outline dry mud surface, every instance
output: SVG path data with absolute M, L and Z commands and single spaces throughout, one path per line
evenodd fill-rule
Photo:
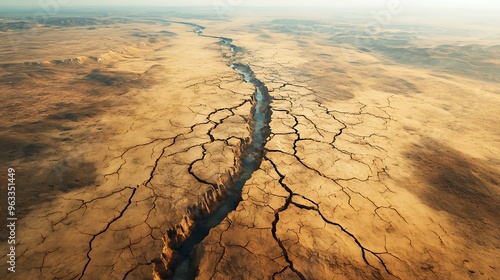
M 43 26 L 24 26 L 13 18 L 1 20 L 0 36 L 11 38 L 0 43 L 0 158 L 2 198 L 6 193 L 8 167 L 16 168 L 17 260 L 15 273 L 9 273 L 6 253 L 1 253 L 0 274 L 1 279 L 452 279 L 498 279 L 500 251 L 500 136 L 498 75 L 500 52 L 498 41 L 463 43 L 474 30 L 453 30 L 461 39 L 441 37 L 446 32 L 423 25 L 417 29 L 401 25 L 365 39 L 358 23 L 249 17 L 225 21 L 200 18 L 151 17 L 57 18 Z M 181 253 L 187 238 L 198 233 L 197 225 L 208 219 L 241 184 L 241 200 L 234 211 L 221 218 L 189 256 Z M 263 144 L 254 147 L 259 114 L 264 115 Z M 7 252 L 7 231 L 2 229 L 0 251 Z M 260 87 L 271 103 L 260 100 L 255 89 Z M 1 204 L 2 221 L 7 219 L 6 203 Z M 254 71 L 250 78 L 237 72 Z

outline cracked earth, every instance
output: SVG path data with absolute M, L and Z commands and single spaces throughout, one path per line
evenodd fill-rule
M 90 98 L 100 115 L 85 114 L 86 106 L 63 113 L 63 120 L 49 116 L 46 108 L 58 108 L 55 102 L 24 109 L 37 113 L 30 116 L 12 116 L 1 121 L 4 128 L 22 123 L 10 131 L 12 136 L 25 137 L 21 128 L 32 124 L 54 127 L 26 140 L 35 142 L 45 138 L 39 151 L 7 163 L 19 170 L 19 181 L 26 185 L 26 193 L 20 195 L 22 217 L 18 222 L 17 275 L 8 274 L 3 255 L 0 274 L 4 279 L 183 279 L 174 273 L 175 251 L 190 234 L 196 223 L 209 216 L 223 202 L 240 173 L 242 155 L 252 136 L 255 88 L 228 65 L 239 63 L 250 66 L 257 79 L 267 87 L 271 100 L 270 134 L 259 156 L 261 162 L 243 186 L 239 204 L 193 249 L 190 271 L 198 279 L 497 279 L 499 251 L 499 132 L 497 111 L 500 100 L 491 83 L 452 76 L 447 79 L 425 70 L 389 63 L 374 54 L 355 52 L 346 59 L 343 48 L 324 43 L 323 35 L 283 34 L 259 22 L 242 19 L 231 24 L 208 21 L 165 21 L 163 25 L 134 25 L 121 27 L 117 32 L 134 28 L 147 30 L 148 34 L 176 34 L 105 55 L 98 63 L 90 58 L 100 54 L 87 54 L 87 63 L 54 63 L 62 57 L 46 57 L 44 72 L 68 72 L 65 81 L 83 89 L 92 86 L 94 91 L 112 91 L 108 95 L 79 96 L 66 87 L 59 88 L 69 96 L 57 101 L 72 104 Z M 113 80 L 95 85 L 81 75 L 135 75 L 138 82 L 123 92 Z M 402 94 L 386 83 L 389 76 L 416 84 L 419 89 Z M 1 84 L 8 90 L 25 91 L 36 97 L 21 84 Z M 4 71 L 31 71 L 14 64 L 2 65 Z M 219 43 L 232 37 L 231 45 Z

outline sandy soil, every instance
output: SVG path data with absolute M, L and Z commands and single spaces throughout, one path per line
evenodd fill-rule
M 212 211 L 215 205 L 210 195 L 239 161 L 241 145 L 250 134 L 253 87 L 227 65 L 235 61 L 249 65 L 272 97 L 271 135 L 265 145 L 262 163 L 245 184 L 240 205 L 197 246 L 193 264 L 197 279 L 498 279 L 500 208 L 500 144 L 498 74 L 498 41 L 463 45 L 465 31 L 460 42 L 437 40 L 440 32 L 411 34 L 403 27 L 396 27 L 360 47 L 344 39 L 356 36 L 357 24 L 322 21 L 283 20 L 272 17 L 242 17 L 228 22 L 198 19 L 168 19 L 205 25 L 204 35 L 230 37 L 243 51 L 233 55 L 218 39 L 195 35 L 193 26 L 158 20 L 131 20 L 87 22 L 82 26 L 35 27 L 29 44 L 0 45 L 0 123 L 0 169 L 16 168 L 17 202 L 16 274 L 8 273 L 5 253 L 1 259 L 0 274 L 1 279 L 150 279 L 171 276 L 172 244 L 169 233 L 188 236 L 194 220 L 185 211 L 194 205 Z M 21 39 L 21 30 L 3 28 L 2 33 Z M 7 252 L 7 232 L 2 230 L 0 249 Z M 6 192 L 6 174 L 2 172 L 2 198 Z M 6 220 L 6 204 L 1 205 L 2 220 Z
M 253 36 L 238 28 L 235 44 L 248 46 L 247 62 L 254 67 L 257 74 L 272 90 L 273 102 L 272 136 L 266 147 L 265 161 L 244 190 L 243 200 L 236 211 L 204 240 L 199 251 L 200 279 L 224 279 L 228 273 L 238 278 L 317 279 L 345 278 L 374 279 L 494 279 L 499 277 L 496 260 L 499 256 L 499 196 L 498 119 L 499 97 L 494 84 L 463 77 L 461 68 L 452 75 L 441 76 L 443 72 L 402 64 L 396 64 L 380 53 L 342 49 L 326 42 L 319 32 L 304 32 L 311 23 L 299 23 L 295 33 L 287 21 L 284 31 L 271 24 L 254 24 Z M 259 269 L 249 268 L 248 262 L 258 264 Z M 486 74 L 478 70 L 472 77 Z

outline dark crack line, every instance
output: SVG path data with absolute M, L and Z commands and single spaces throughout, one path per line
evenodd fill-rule
M 269 125 L 272 112 L 270 108 L 271 98 L 265 85 L 255 77 L 254 73 L 249 66 L 235 63 L 229 66 L 241 74 L 246 82 L 256 87 L 251 100 L 244 100 L 239 104 L 230 108 L 222 108 L 212 111 L 206 118 L 206 124 L 212 124 L 206 135 L 211 140 L 202 144 L 202 157 L 190 163 L 188 171 L 198 182 L 207 184 L 212 186 L 198 203 L 188 208 L 182 221 L 167 232 L 164 239 L 165 247 L 182 258 L 182 263 L 187 261 L 189 265 L 192 246 L 198 244 L 208 233 L 207 229 L 217 226 L 221 217 L 227 217 L 227 212 L 235 209 L 241 199 L 241 189 L 245 183 L 259 167 L 262 160 L 263 148 L 269 137 L 270 132 Z M 247 122 L 249 132 L 251 137 L 247 138 L 240 142 L 235 160 L 235 166 L 227 170 L 226 179 L 220 181 L 220 185 L 210 183 L 197 176 L 193 170 L 194 164 L 204 160 L 207 153 L 206 144 L 215 142 L 215 138 L 211 132 L 230 117 L 235 115 L 234 110 L 251 101 L 250 116 L 247 118 L 241 116 Z M 202 34 L 204 27 L 195 24 L 184 22 L 175 22 L 182 24 L 190 25 L 195 27 L 194 32 L 200 36 L 220 39 L 220 44 L 230 48 L 233 56 L 242 49 L 232 44 L 232 39 L 218 36 L 210 36 Z M 166 255 L 162 254 L 164 269 L 153 271 L 160 277 L 167 277 L 168 270 L 174 273 L 177 267 Z M 217 121 L 211 119 L 213 115 L 223 110 L 231 111 L 231 116 L 223 117 Z M 193 132 L 198 123 L 190 127 Z M 160 264 L 156 259 L 155 266 Z M 155 170 L 151 174 L 151 180 Z M 178 138 L 179 134 L 174 141 Z
M 273 274 L 271 278 L 274 280 L 276 277 L 277 276 L 281 274 L 287 269 L 290 267 L 288 266 L 283 267 L 280 271 L 273 273 Z
M 143 263 L 139 263 L 131 269 L 127 271 L 124 275 L 122 279 L 123 280 L 127 279 L 127 278 L 131 272 L 132 273 L 135 270 L 140 266 L 144 265 L 148 265 L 148 266 L 152 264 L 154 262 L 152 261 L 148 261 L 150 262 Z
M 292 190 L 282 181 L 286 178 L 284 175 L 280 173 L 275 163 L 270 160 L 267 156 L 264 156 L 264 159 L 270 162 L 276 172 L 280 178 L 278 181 L 283 188 L 290 194 L 286 199 L 284 205 L 275 211 L 275 218 L 272 223 L 272 228 L 271 230 L 273 238 L 274 238 L 283 252 L 283 256 L 285 260 L 289 265 L 289 267 L 300 279 L 305 280 L 305 276 L 299 271 L 295 268 L 293 263 L 289 257 L 288 252 L 280 239 L 277 235 L 277 225 L 280 218 L 279 213 L 287 210 L 292 201 L 293 194 Z
M 343 232 L 352 238 L 357 245 L 361 249 L 362 257 L 366 264 L 376 269 L 378 269 L 369 262 L 366 257 L 366 252 L 370 253 L 378 259 L 388 274 L 393 275 L 388 269 L 384 261 L 379 255 L 382 254 L 387 254 L 387 252 L 375 252 L 364 247 L 358 239 L 352 233 L 348 231 L 341 225 L 339 223 L 333 222 L 327 219 L 320 210 L 319 208 L 315 207 L 308 206 L 302 205 L 294 202 L 290 202 L 295 206 L 301 209 L 313 211 L 317 212 L 324 222 L 336 226 Z
M 283 181 L 286 176 L 280 173 L 276 164 L 265 155 L 264 159 L 270 162 L 276 172 L 280 176 L 279 182 L 282 187 L 289 193 L 289 197 L 286 200 L 285 204 L 280 208 L 279 208 L 275 214 L 275 219 L 272 224 L 272 230 L 273 236 L 278 243 L 279 246 L 283 251 L 285 259 L 290 264 L 290 268 L 302 279 L 304 279 L 297 272 L 294 268 L 292 262 L 288 258 L 288 253 L 279 239 L 276 235 L 276 225 L 279 220 L 279 213 L 285 211 L 292 204 L 297 207 L 301 209 L 313 211 L 317 212 L 324 222 L 333 225 L 337 227 L 343 232 L 353 239 L 353 241 L 357 244 L 361 251 L 362 257 L 366 264 L 378 270 L 378 269 L 369 262 L 366 256 L 366 252 L 370 253 L 378 259 L 384 268 L 387 273 L 394 276 L 388 269 L 384 261 L 379 255 L 382 254 L 387 254 L 392 255 L 387 252 L 375 252 L 363 246 L 359 240 L 350 232 L 346 230 L 343 226 L 338 223 L 328 220 L 319 209 L 319 204 L 310 199 L 309 199 L 302 195 L 294 193 Z M 297 195 L 309 201 L 315 205 L 315 207 L 308 206 L 302 205 L 292 201 L 293 196 Z
M 123 216 L 125 212 L 131 204 L 134 196 L 137 190 L 137 186 L 136 188 L 133 188 L 132 192 L 125 207 L 120 211 L 119 215 L 114 218 L 107 224 L 105 228 L 98 233 L 93 235 L 93 236 L 89 242 L 89 250 L 87 253 L 87 257 L 88 261 L 87 261 L 79 278 L 80 280 L 84 277 L 86 270 L 92 259 L 91 260 L 90 253 L 91 253 L 93 249 L 92 244 L 95 239 L 99 236 L 107 231 L 111 225 Z
M 165 152 L 166 148 L 170 147 L 168 146 L 163 148 L 161 153 L 157 158 L 155 161 L 155 163 L 150 173 L 150 177 L 142 184 L 144 185 L 148 185 L 152 180 L 154 176 L 154 174 L 158 166 L 158 164 L 160 160 L 163 156 Z

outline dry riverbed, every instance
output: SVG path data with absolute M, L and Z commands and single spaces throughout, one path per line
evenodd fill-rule
M 450 39 L 427 53 L 428 57 L 415 62 L 380 47 L 406 38 L 404 27 L 358 49 L 348 43 L 344 32 L 354 32 L 358 25 L 339 25 L 330 19 L 322 22 L 249 17 L 225 21 L 190 18 L 144 18 L 131 20 L 103 19 L 64 26 L 57 22 L 32 32 L 30 44 L 17 44 L 14 52 L 10 42 L 3 42 L 0 51 L 0 119 L 1 169 L 16 168 L 17 200 L 16 273 L 9 273 L 6 254 L 1 259 L 0 278 L 14 279 L 138 279 L 194 277 L 208 279 L 497 279 L 498 274 L 500 209 L 500 142 L 498 81 L 494 79 L 498 61 L 498 41 L 466 47 Z M 232 195 L 236 185 L 241 184 L 241 201 L 217 222 L 189 256 L 181 255 L 183 242 Z M 463 56 L 454 59 L 477 64 L 477 68 L 449 67 L 448 57 L 457 48 Z M 404 52 L 421 53 L 421 46 L 403 40 Z M 1 31 L 12 38 L 22 38 L 23 30 L 10 29 Z M 7 231 L 2 231 L 0 248 L 7 253 Z M 256 93 L 256 88 L 269 93 L 270 103 Z M 420 40 L 434 42 L 439 34 L 431 33 Z M 2 193 L 6 193 L 7 177 L 2 173 Z M 6 207 L 3 203 L 1 219 L 6 220 Z

